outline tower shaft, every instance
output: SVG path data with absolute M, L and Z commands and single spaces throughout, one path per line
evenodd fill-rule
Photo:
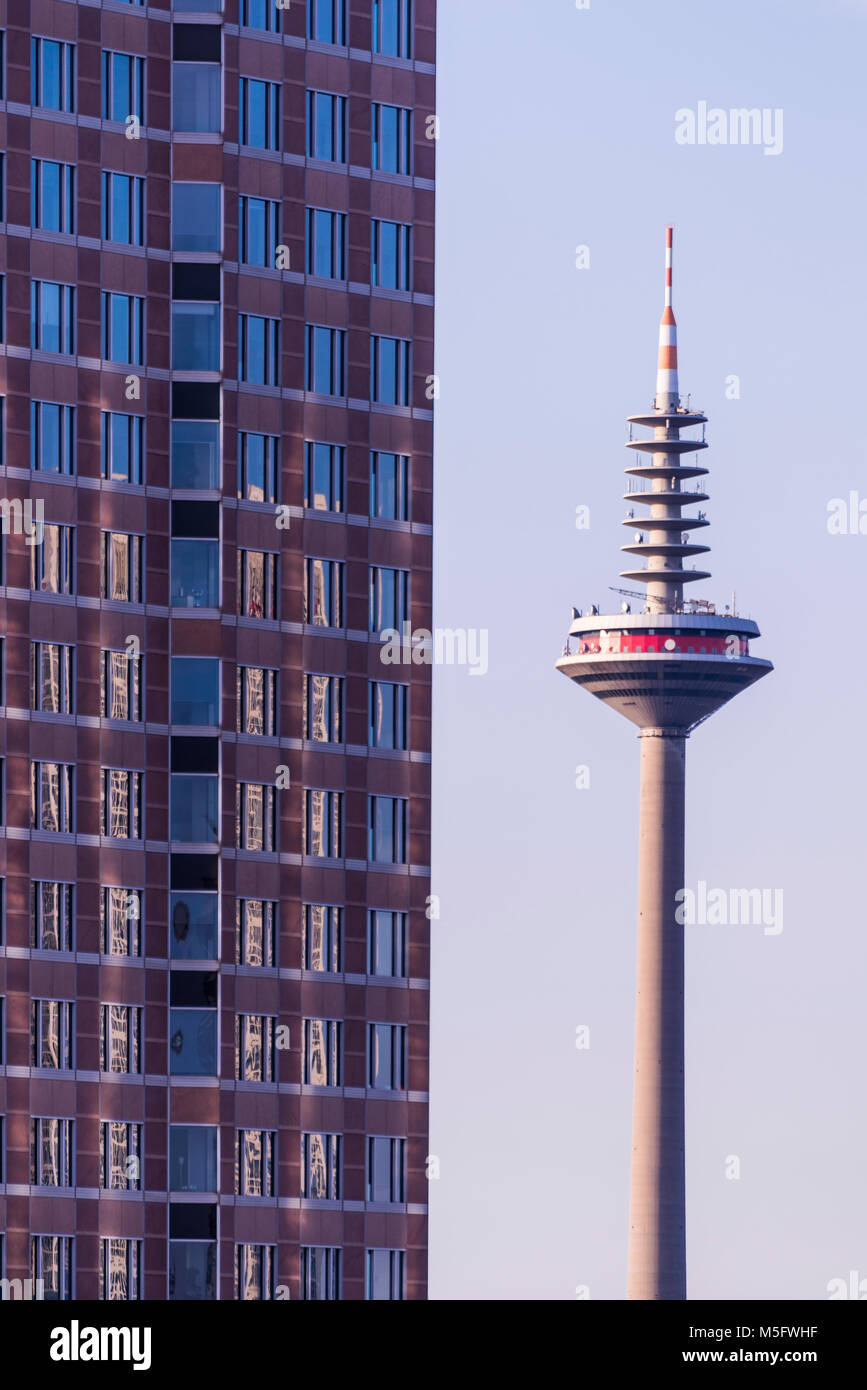
M 641 731 L 641 761 L 637 975 L 630 1221 L 627 1298 L 641 1300 L 684 1300 L 686 1295 L 684 1080 L 684 931 L 675 918 L 678 891 L 684 886 L 685 776 L 685 729 L 647 727 Z

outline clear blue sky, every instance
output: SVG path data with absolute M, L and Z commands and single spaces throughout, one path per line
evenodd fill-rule
M 489 673 L 481 678 L 447 666 L 435 671 L 434 884 L 443 915 L 434 924 L 432 1139 L 442 1176 L 431 1184 L 433 1298 L 565 1300 L 586 1284 L 593 1300 L 624 1297 L 631 1114 L 639 747 L 633 729 L 554 671 L 573 605 L 607 604 L 621 564 L 625 417 L 652 402 L 667 221 L 675 224 L 674 304 L 679 327 L 681 389 L 709 414 L 711 579 L 694 590 L 757 618 L 775 673 L 699 730 L 688 743 L 687 883 L 784 890 L 784 931 L 772 937 L 757 927 L 687 927 L 687 1153 L 689 1297 L 825 1299 L 829 1279 L 867 1276 L 865 1059 L 865 643 L 860 637 L 867 573 L 867 536 L 828 535 L 827 503 L 854 490 L 867 501 L 867 467 L 860 415 L 865 370 L 865 4 L 855 0 L 593 1 L 586 12 L 569 0 L 440 0 L 438 207 L 437 625 L 489 630 Z M 675 144 L 675 110 L 709 106 L 783 108 L 784 151 Z M 577 505 L 591 507 L 591 530 L 574 529 Z M 576 765 L 590 767 L 590 790 L 575 790 Z M 575 1050 L 577 1026 L 590 1026 L 590 1051 Z M 575 246 L 589 246 L 590 269 L 575 269 Z M 740 400 L 726 400 L 726 377 L 740 378 Z M 725 1179 L 728 1156 L 740 1158 L 740 1180 Z

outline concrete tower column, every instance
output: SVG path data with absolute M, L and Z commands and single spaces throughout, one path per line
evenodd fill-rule
M 641 731 L 640 843 L 637 954 L 637 987 L 629 1248 L 627 1298 L 637 1300 L 682 1300 L 686 1298 L 684 1086 L 684 929 L 675 921 L 677 890 L 684 888 L 685 754 L 686 731 L 681 728 L 646 728 Z

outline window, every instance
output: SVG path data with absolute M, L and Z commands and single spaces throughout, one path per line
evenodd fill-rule
M 142 920 L 142 890 L 105 886 L 100 889 L 100 949 L 103 954 L 124 957 L 138 957 L 141 953 L 140 925 Z
M 74 590 L 74 527 L 50 523 L 45 523 L 43 529 L 43 544 L 31 547 L 31 586 L 33 590 L 57 594 L 72 594 Z
M 410 251 L 411 228 L 407 225 L 375 219 L 371 221 L 371 286 L 404 291 L 411 291 L 411 273 L 412 267 Z
M 33 280 L 31 284 L 31 345 L 33 349 L 56 353 L 70 354 L 74 353 L 74 313 L 75 291 L 71 285 Z M 65 407 L 53 407 L 60 410 Z
M 176 773 L 170 775 L 171 808 L 170 825 L 170 836 L 173 841 L 192 844 L 207 844 L 216 843 L 219 837 L 219 778 L 213 775 Z
M 98 1299 L 112 1301 L 134 1301 L 142 1298 L 141 1256 L 142 1240 L 110 1237 L 100 1239 Z
M 217 1295 L 217 1246 L 215 1240 L 175 1240 L 169 1240 L 169 1301 L 190 1301 L 215 1300 Z
M 141 604 L 143 600 L 143 537 L 126 533 L 112 532 L 101 532 L 101 545 L 100 597 L 110 601 Z
M 276 1132 L 259 1129 L 240 1129 L 235 1134 L 235 1196 L 273 1197 L 275 1193 L 275 1164 Z
M 68 43 L 42 38 L 31 38 L 31 101 L 33 106 L 57 111 L 72 112 L 74 108 L 74 46 Z
M 73 648 L 68 645 L 44 642 L 33 642 L 31 646 L 31 708 L 45 713 L 58 714 L 69 714 L 73 712 L 74 689 L 73 676 Z
M 406 977 L 407 947 L 407 913 L 389 910 L 373 909 L 368 912 L 368 973 L 373 976 L 401 978 Z
M 303 1031 L 302 1082 L 307 1085 L 336 1087 L 342 1085 L 342 1025 L 339 1021 L 316 1019 L 304 1019 Z
M 276 261 L 276 249 L 279 242 L 279 203 L 273 200 L 241 195 L 239 199 L 239 262 L 243 264 L 274 268 Z
M 399 1138 L 373 1136 L 368 1138 L 367 1171 L 367 1201 L 380 1204 L 393 1204 L 406 1202 L 405 1170 L 406 1166 L 406 1140 Z
M 279 384 L 279 320 L 253 315 L 239 314 L 239 334 L 238 361 L 239 381 L 255 384 L 275 386 Z
M 102 117 L 106 120 L 123 123 L 132 115 L 136 117 L 140 124 L 144 124 L 144 58 L 136 56 L 102 50 Z
M 409 619 L 408 590 L 408 572 L 394 569 L 373 567 L 370 572 L 370 597 L 369 630 L 377 634 L 387 630 L 400 629 L 402 624 Z
M 36 950 L 71 951 L 73 940 L 73 885 L 54 881 L 32 881 L 30 902 L 31 924 L 31 945 Z
M 69 1119 L 51 1118 L 33 1118 L 31 1122 L 31 1186 L 68 1187 L 73 1186 L 73 1121 Z
M 236 675 L 236 728 L 238 733 L 259 736 L 275 736 L 277 726 L 276 671 L 259 667 L 238 667 Z
M 403 1090 L 405 1086 L 406 1025 L 373 1023 L 368 1025 L 368 1086 L 373 1089 L 390 1091 Z
M 238 550 L 238 616 L 273 621 L 277 616 L 277 555 L 269 552 Z
M 304 839 L 305 853 L 313 857 L 340 858 L 342 847 L 342 793 L 320 790 L 307 790 L 305 794 Z
M 236 848 L 256 852 L 274 852 L 276 848 L 276 814 L 275 789 L 272 785 L 238 782 L 236 786 Z
M 100 788 L 100 834 L 104 837 L 123 839 L 142 839 L 142 773 L 128 770 L 102 768 Z
M 172 182 L 172 249 L 177 251 L 198 252 L 220 251 L 222 244 L 222 189 L 220 184 Z
M 374 53 L 408 59 L 412 56 L 411 0 L 373 0 L 373 24 L 372 49 Z
M 342 715 L 343 703 L 343 678 L 328 675 L 308 674 L 305 678 L 304 697 L 304 737 L 310 741 L 328 743 L 343 743 Z
M 172 538 L 170 545 L 170 574 L 171 578 L 170 597 L 171 606 L 195 608 L 218 608 L 220 604 L 219 577 L 219 541 L 207 539 L 182 539 Z
M 234 1299 L 245 1301 L 273 1300 L 276 1292 L 276 1247 L 262 1244 L 236 1244 L 235 1249 L 234 1276 Z
M 241 22 L 242 26 L 275 32 L 279 31 L 279 12 L 276 6 L 276 0 L 241 0 Z
M 278 438 L 256 433 L 238 432 L 238 483 L 237 494 L 240 499 L 257 502 L 275 503 L 276 499 L 278 468 Z
M 306 208 L 306 237 L 307 259 L 306 269 L 308 275 L 337 280 L 346 279 L 346 214 L 312 208 Z
M 340 1295 L 340 1264 L 341 1252 L 339 1248 L 325 1247 L 301 1247 L 301 1299 L 310 1301 L 338 1300 Z
M 202 420 L 171 420 L 171 487 L 180 490 L 215 490 L 220 488 L 220 426 L 218 421 Z
M 307 0 L 307 35 L 308 39 L 328 44 L 344 45 L 346 41 L 345 24 L 345 0 Z
M 218 976 L 214 972 L 185 970 L 171 972 L 169 1021 L 170 1037 L 170 1075 L 215 1076 L 217 1071 Z
M 410 402 L 410 345 L 408 341 L 379 336 L 371 336 L 370 384 L 370 394 L 372 402 L 388 405 L 408 406 Z
M 377 1249 L 367 1251 L 366 1285 L 365 1296 L 368 1300 L 386 1301 L 403 1300 L 405 1296 L 404 1288 L 405 1278 L 405 1253 L 399 1250 Z
M 31 829 L 54 833 L 71 833 L 73 826 L 73 766 L 61 763 L 33 761 L 31 765 Z
M 307 91 L 307 157 L 330 162 L 344 163 L 346 158 L 346 97 L 317 91 Z
M 342 911 L 339 907 L 307 904 L 303 908 L 303 920 L 302 957 L 304 970 L 320 973 L 341 973 L 342 924 Z
M 372 103 L 372 138 L 371 169 L 394 174 L 410 175 L 411 171 L 411 123 L 412 113 L 409 109 L 378 103 Z
M 220 370 L 221 350 L 221 323 L 222 307 L 219 302 L 198 302 L 173 300 L 171 307 L 171 325 L 172 341 L 171 364 L 173 370 L 181 370 L 203 372 Z
M 391 520 L 409 520 L 409 460 L 407 456 L 388 452 L 372 451 L 370 455 L 370 514 L 373 518 Z
M 42 1299 L 54 1301 L 67 1301 L 73 1298 L 73 1238 L 68 1236 L 46 1235 L 33 1235 L 31 1239 L 31 1279 L 35 1288 L 38 1281 L 42 1282 Z
M 345 451 L 343 446 L 307 441 L 305 445 L 305 507 L 320 510 L 343 511 Z
M 74 166 L 34 158 L 31 162 L 31 221 L 34 229 L 71 234 L 75 230 L 74 207 Z
M 309 625 L 328 627 L 341 627 L 343 623 L 343 562 L 306 558 L 305 565 L 304 620 Z
M 346 333 L 342 330 L 308 325 L 306 344 L 306 390 L 320 394 L 342 397 L 345 392 L 345 359 Z
M 51 1070 L 71 1070 L 73 1065 L 73 1004 L 67 1001 L 36 999 L 31 1001 L 31 1066 Z
M 102 360 L 134 365 L 143 365 L 143 311 L 144 301 L 142 297 L 106 292 L 102 292 Z
M 277 921 L 277 902 L 258 899 L 236 899 L 236 963 L 256 967 L 273 967 L 276 963 Z
M 144 417 L 112 412 L 102 412 L 102 475 L 104 479 L 141 485 L 143 473 L 144 439 Z
M 212 1193 L 217 1191 L 217 1130 L 215 1126 L 195 1125 L 171 1125 L 169 1131 L 169 1187 L 172 1192 Z
M 140 246 L 144 244 L 143 236 L 144 226 L 144 178 L 104 171 L 102 175 L 102 236 L 104 240 Z
M 103 718 L 136 722 L 142 720 L 142 680 L 141 676 L 142 656 L 132 655 L 127 650 L 119 651 L 103 650 L 101 654 L 100 714 Z
M 105 1190 L 142 1190 L 142 1125 L 121 1121 L 108 1121 L 100 1124 L 99 1187 Z
M 302 1134 L 301 1139 L 301 1196 L 309 1200 L 324 1200 L 337 1201 L 341 1199 L 341 1135 L 318 1132 Z
M 407 707 L 408 687 L 386 682 L 370 681 L 369 686 L 369 747 L 393 750 L 407 750 Z
M 243 1081 L 269 1083 L 277 1080 L 275 1039 L 276 1019 L 269 1016 L 236 1014 L 235 1019 L 235 1079 Z
M 407 863 L 407 802 L 404 798 L 393 797 L 371 796 L 369 800 L 369 824 L 368 857 L 371 861 L 401 864 Z
M 219 133 L 222 129 L 222 67 L 217 63 L 172 61 L 172 131 L 187 133 Z
M 30 404 L 31 437 L 30 465 L 32 469 L 50 473 L 71 474 L 74 467 L 74 432 L 75 410 L 73 406 L 32 400 Z
M 218 939 L 219 915 L 217 894 L 202 892 L 174 892 L 170 898 L 170 917 L 171 921 L 170 954 L 173 959 L 215 960 L 219 954 Z
M 280 108 L 278 83 L 240 77 L 239 145 L 275 151 L 280 149 Z
M 219 708 L 219 662 L 217 658 L 171 657 L 171 723 L 204 727 L 218 725 L 220 721 Z

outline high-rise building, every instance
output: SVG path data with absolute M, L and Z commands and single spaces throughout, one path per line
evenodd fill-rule
M 684 928 L 683 924 L 685 749 L 690 732 L 731 699 L 773 669 L 770 661 L 750 655 L 750 641 L 760 635 L 756 623 L 705 599 L 684 599 L 684 585 L 711 577 L 708 572 L 683 563 L 709 550 L 690 536 L 710 525 L 701 505 L 709 499 L 698 454 L 706 448 L 706 416 L 683 402 L 679 392 L 676 325 L 672 305 L 672 231 L 667 228 L 665 304 L 660 328 L 656 393 L 652 409 L 631 417 L 628 447 L 640 458 L 627 471 L 629 512 L 623 524 L 635 534 L 623 550 L 648 565 L 621 572 L 621 579 L 646 585 L 646 591 L 618 590 L 626 595 L 619 613 L 602 617 L 596 604 L 586 616 L 576 609 L 559 670 L 640 728 L 641 747 L 636 1026 L 629 1256 L 627 1296 L 632 1299 L 686 1299 L 684 1084 Z M 641 600 L 641 611 L 632 613 L 629 596 Z M 635 506 L 649 509 L 636 518 Z
M 0 873 L 4 898 L 0 950 L 0 1278 L 39 1281 L 45 1299 L 422 1299 L 426 1297 L 430 786 L 430 666 L 382 663 L 383 630 L 431 627 L 436 0 L 0 0 L 0 236 L 3 547 Z

